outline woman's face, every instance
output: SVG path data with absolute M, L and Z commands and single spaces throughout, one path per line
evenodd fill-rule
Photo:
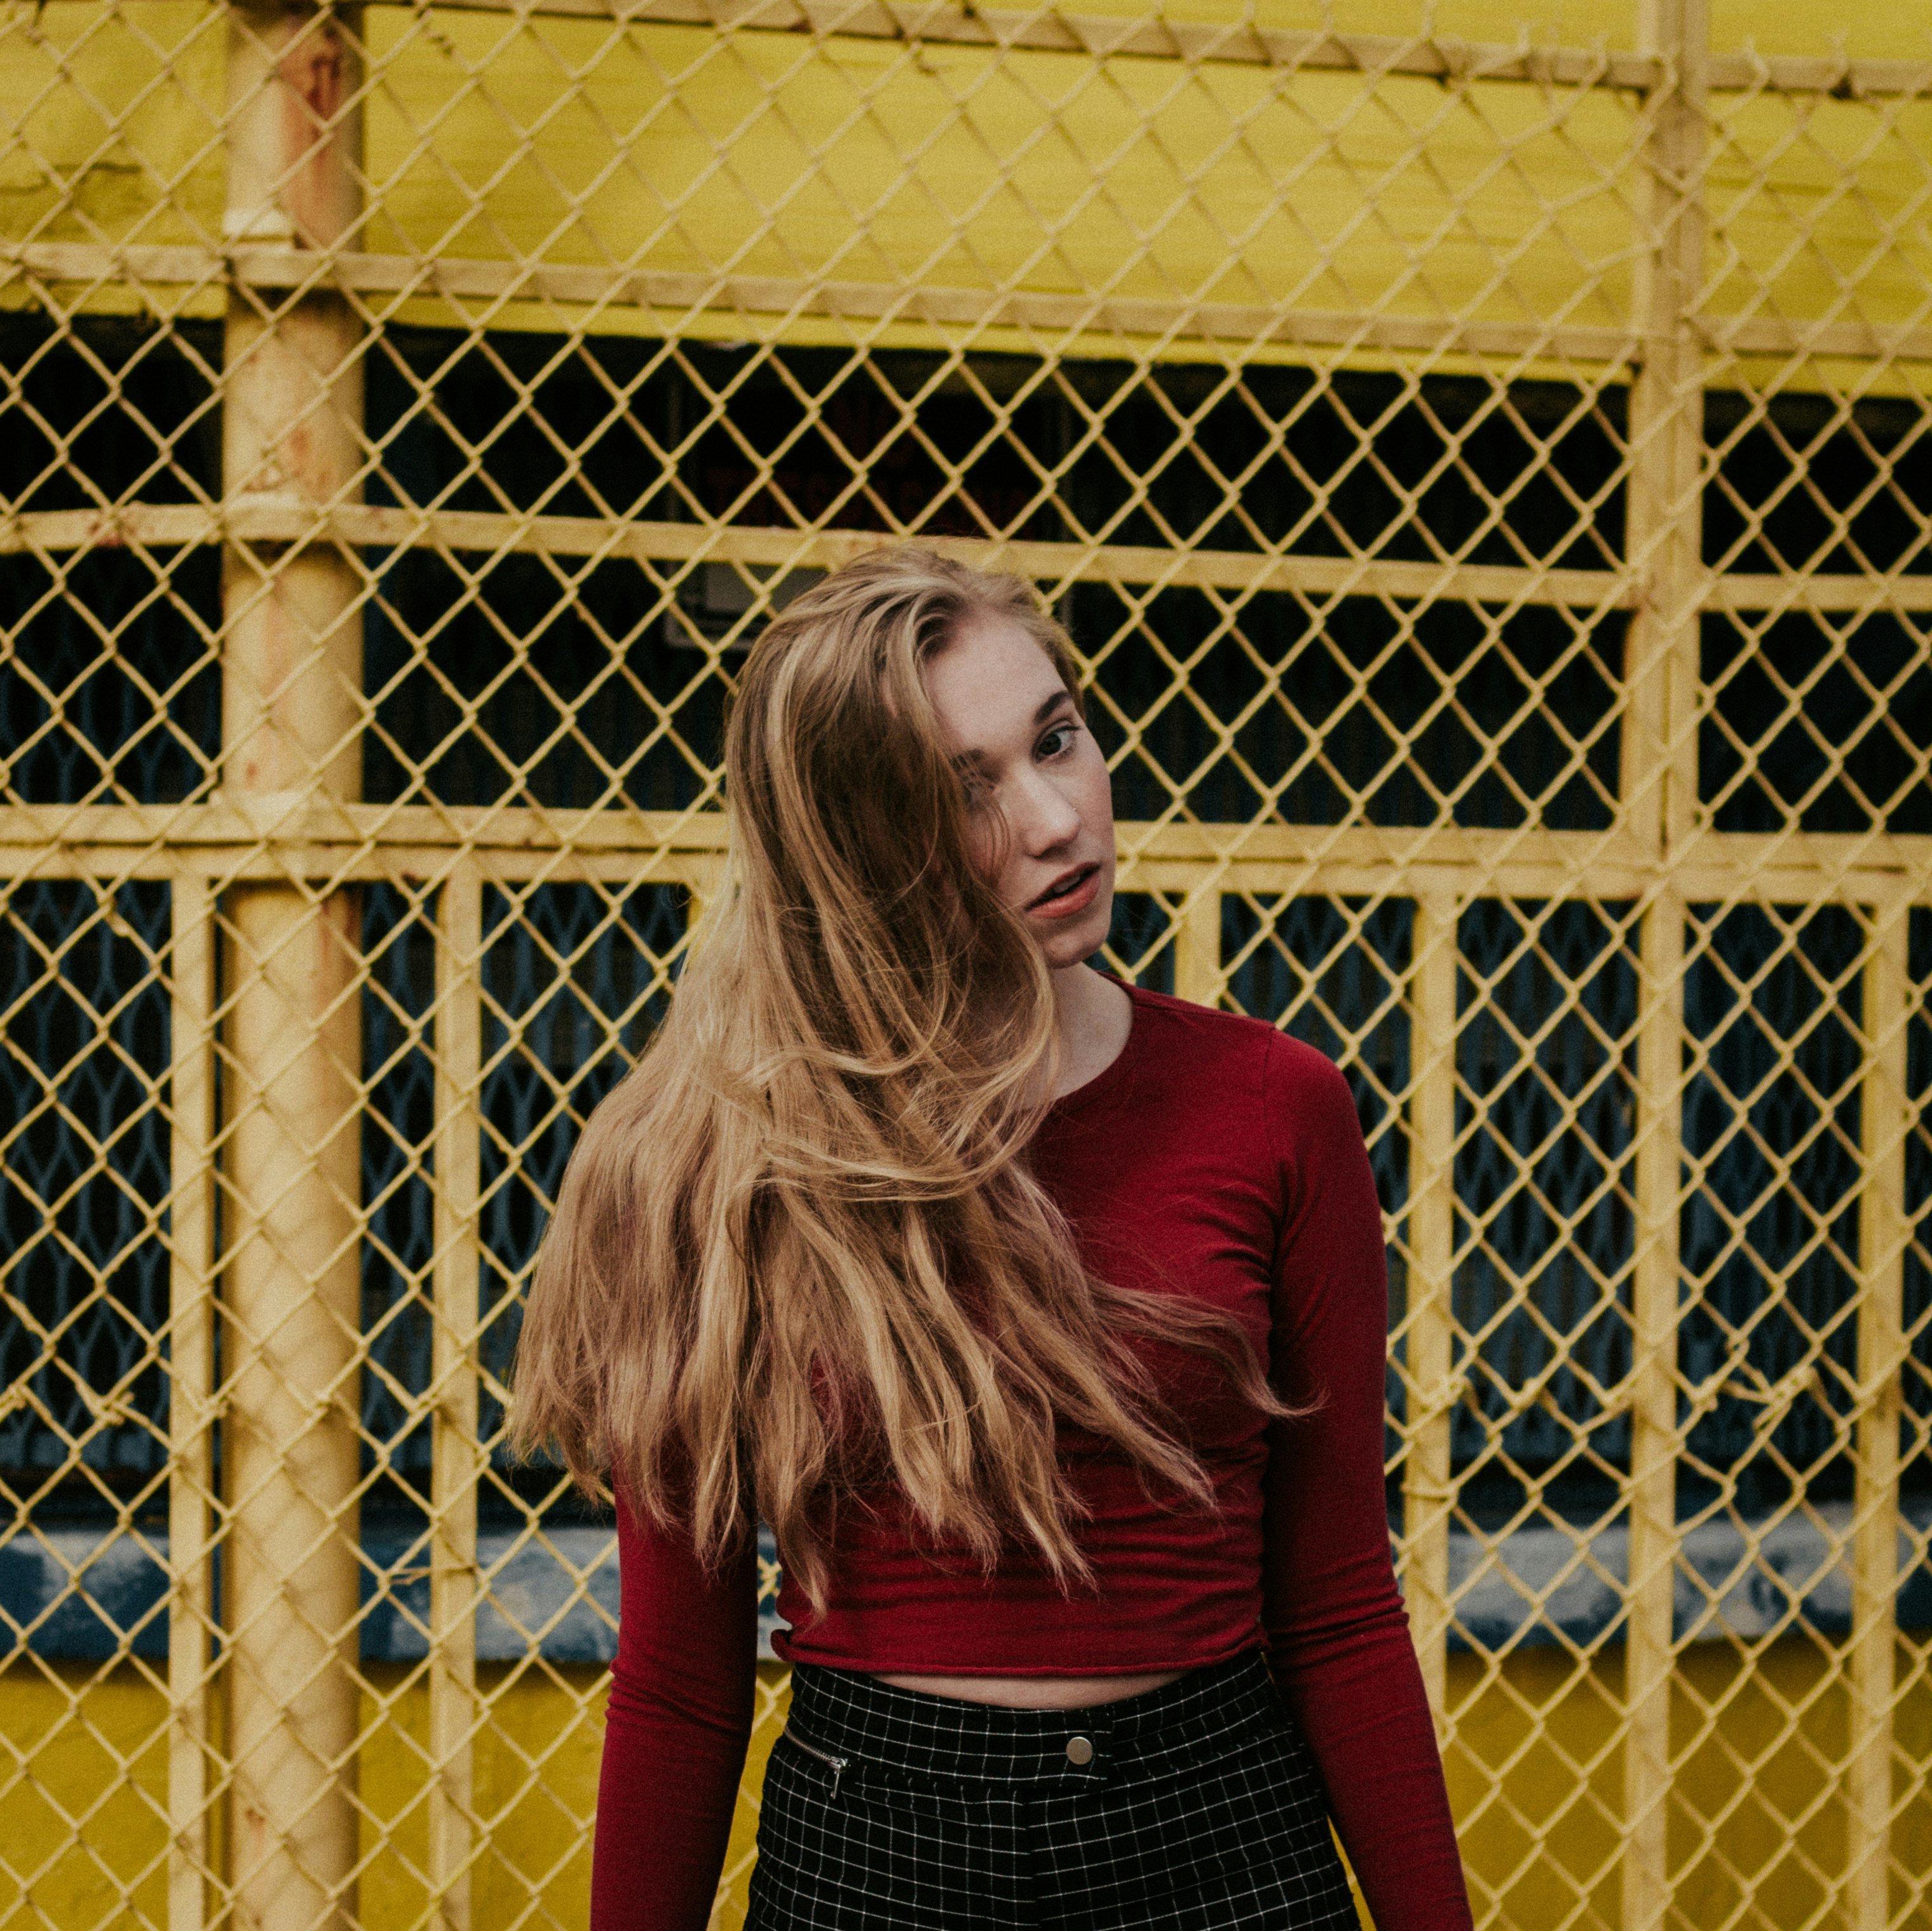
M 970 620 L 926 666 L 927 688 L 964 782 L 977 831 L 976 860 L 1005 902 L 1022 913 L 1054 969 L 1078 965 L 1099 949 L 1109 928 L 1116 863 L 1109 776 L 1100 749 L 1083 724 L 1051 659 L 1023 628 L 1006 617 L 984 614 Z M 1003 860 L 997 832 L 1002 820 L 1006 836 Z

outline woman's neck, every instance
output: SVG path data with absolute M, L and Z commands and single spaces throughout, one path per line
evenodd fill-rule
M 1132 1023 L 1132 1000 L 1122 986 L 1082 963 L 1057 970 L 1053 975 L 1060 1051 L 1053 1098 L 1057 1099 L 1088 1083 L 1106 1070 L 1126 1048 Z

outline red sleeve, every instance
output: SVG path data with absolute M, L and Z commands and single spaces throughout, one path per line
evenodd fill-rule
M 1463 1931 L 1471 1914 L 1430 1710 L 1390 1559 L 1383 1470 L 1384 1374 L 1389 1310 L 1379 1205 L 1351 1093 L 1340 1072 L 1310 1050 L 1282 1040 L 1268 1061 L 1266 1108 L 1284 1175 L 1286 1210 L 1275 1267 L 1274 1352 L 1276 1383 L 1294 1405 L 1320 1402 L 1312 1414 L 1276 1425 L 1271 1441 L 1265 1515 L 1264 1618 L 1275 1677 L 1311 1746 L 1339 1831 L 1378 1931 Z
M 756 1554 L 749 1547 L 720 1575 L 706 1572 L 684 1539 L 638 1519 L 620 1498 L 617 1524 L 621 1587 L 618 1648 L 611 1674 L 593 1848 L 590 1931 L 705 1931 L 723 1863 L 752 1718 L 756 1659 Z

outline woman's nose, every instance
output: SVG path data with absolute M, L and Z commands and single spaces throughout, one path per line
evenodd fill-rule
M 1070 840 L 1079 830 L 1080 817 L 1073 803 L 1052 783 L 1036 777 L 1023 786 L 1021 794 L 1010 808 L 1010 820 L 1024 847 L 1034 854 L 1048 851 Z

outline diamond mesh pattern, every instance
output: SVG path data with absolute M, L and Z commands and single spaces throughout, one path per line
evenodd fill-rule
M 1124 870 L 1108 962 L 1140 983 L 1267 1018 L 1342 1064 L 1367 1131 L 1390 1246 L 1390 1520 L 1484 1926 L 1899 1927 L 1926 1914 L 1932 1601 L 1932 1022 L 1931 69 L 1888 14 L 1847 53 L 1706 47 L 1687 0 L 1604 15 L 1605 45 L 1555 47 L 1508 0 L 1466 0 L 1453 39 L 1402 9 L 1009 11 L 833 0 L 326 7 L 67 0 L 0 12 L 0 1922 L 217 1926 L 570 1925 L 584 1919 L 603 1682 L 618 1609 L 607 1518 L 501 1446 L 521 1294 L 574 1137 L 666 1009 L 693 917 L 721 880 L 718 737 L 739 655 L 788 597 L 864 547 L 908 534 L 1030 577 L 1069 622 L 1115 784 Z M 718 1921 L 742 1917 L 760 1769 L 787 1693 L 769 1661 Z

